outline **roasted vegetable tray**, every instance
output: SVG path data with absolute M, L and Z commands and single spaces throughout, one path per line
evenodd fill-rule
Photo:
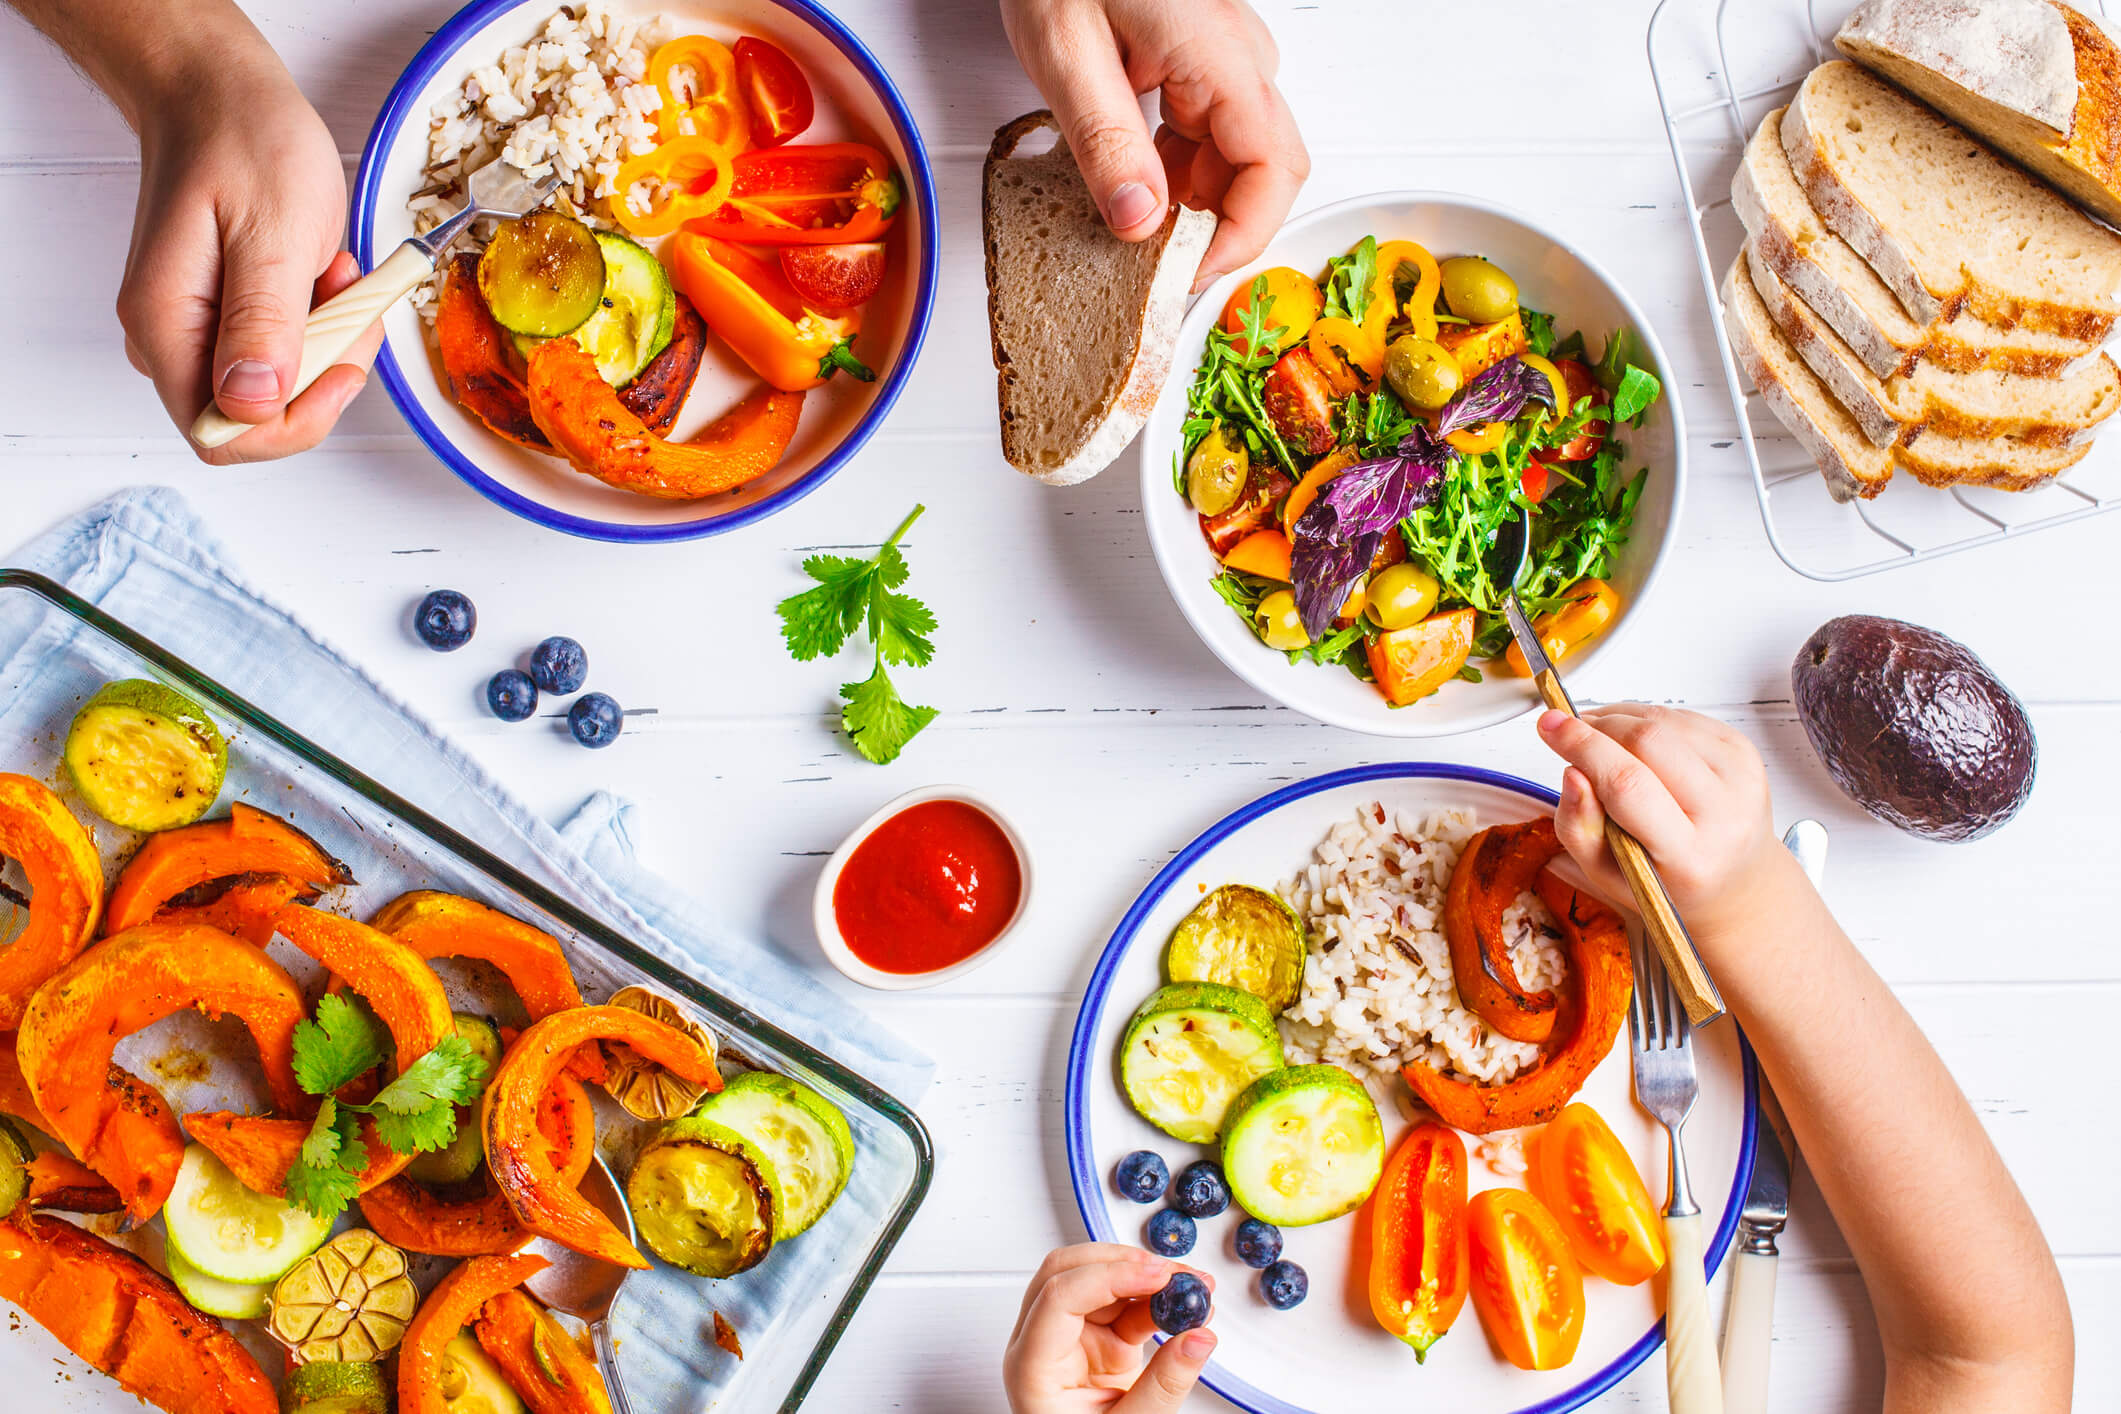
M 852 1128 L 857 1153 L 848 1187 L 814 1229 L 772 1251 L 761 1265 L 730 1280 L 709 1281 L 660 1265 L 629 1278 L 613 1316 L 619 1356 L 634 1409 L 796 1410 L 802 1403 L 928 1189 L 932 1174 L 931 1144 L 918 1116 L 869 1081 L 715 991 L 711 976 L 693 976 L 319 746 L 120 622 L 39 575 L 0 569 L 0 642 L 22 645 L 0 669 L 0 769 L 33 776 L 61 791 L 83 821 L 91 821 L 108 871 L 130 854 L 138 839 L 100 821 L 74 798 L 59 749 L 75 711 L 106 680 L 147 677 L 173 685 L 209 709 L 229 741 L 229 773 L 216 813 L 238 800 L 290 820 L 351 867 L 359 883 L 327 893 L 319 906 L 363 919 L 405 890 L 425 887 L 476 898 L 560 939 L 586 1001 L 600 1001 L 628 985 L 650 985 L 678 999 L 715 1033 L 726 1072 L 756 1067 L 796 1077 L 835 1102 Z M 183 1013 L 120 1043 L 117 1061 L 156 1084 L 179 1112 L 262 1099 L 253 1053 L 237 1022 Z M 641 1130 L 599 1094 L 599 1148 L 622 1176 Z M 494 983 L 478 964 L 438 965 L 454 1006 L 476 1008 Z M 63 1385 L 65 1408 L 132 1407 L 116 1384 L 92 1375 Z M 271 951 L 305 987 L 321 986 L 318 970 L 282 939 Z M 237 1332 L 276 1373 L 286 1362 L 256 1322 L 239 1322 Z M 717 1311 L 734 1326 L 745 1352 L 740 1360 L 716 1347 L 712 1332 Z M 415 1274 L 426 1286 L 449 1268 L 446 1258 L 416 1258 Z M 152 1228 L 123 1239 L 153 1262 L 159 1246 Z M 0 902 L 0 939 L 16 927 Z M 8 863 L 0 879 L 19 887 L 20 874 Z M 0 1358 L 0 1376 L 29 1367 Z

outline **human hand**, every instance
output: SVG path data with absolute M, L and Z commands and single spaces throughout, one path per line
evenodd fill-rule
M 1000 0 L 1005 27 L 1018 58 L 1055 113 L 1067 142 L 1108 224 L 1123 240 L 1144 240 L 1161 226 L 1171 201 L 1218 210 L 1222 219 L 1199 270 L 1195 289 L 1257 257 L 1280 226 L 1311 166 L 1292 113 L 1273 83 L 1279 53 L 1266 27 L 1242 0 Z M 1136 95 L 1158 90 L 1162 125 L 1152 141 Z
M 1080 1411 L 1138 1414 L 1179 1409 L 1217 1343 L 1204 1327 L 1166 1341 L 1144 1367 L 1140 1348 L 1155 1332 L 1146 1301 L 1178 1272 L 1195 1270 L 1135 1248 L 1094 1242 L 1050 1252 L 1030 1282 L 1004 1358 L 1004 1385 L 1014 1414 L 1076 1414 Z M 1211 1287 L 1214 1279 L 1196 1271 Z
M 138 118 L 143 170 L 132 244 L 117 307 L 132 365 L 151 379 L 173 421 L 186 431 L 211 398 L 234 420 L 259 425 L 222 448 L 199 454 L 214 465 L 268 459 L 306 450 L 321 440 L 363 385 L 382 334 L 378 324 L 298 397 L 288 400 L 300 361 L 304 321 L 310 309 L 356 280 L 360 270 L 341 248 L 347 206 L 343 170 L 334 140 L 279 61 L 260 41 L 187 90 L 181 103 L 143 105 Z
M 1597 891 L 1616 901 L 1629 898 L 1629 889 L 1604 841 L 1604 821 L 1609 814 L 1642 844 L 1654 861 L 1679 914 L 1706 953 L 1737 924 L 1768 915 L 1770 893 L 1789 884 L 1794 866 L 1775 838 L 1764 764 L 1753 745 L 1730 727 L 1700 714 L 1637 704 L 1622 704 L 1593 709 L 1580 719 L 1550 709 L 1537 725 L 1543 741 L 1567 761 L 1556 825 L 1558 837 Z

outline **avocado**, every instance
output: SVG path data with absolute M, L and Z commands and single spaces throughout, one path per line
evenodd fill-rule
M 1791 670 L 1795 704 L 1810 741 L 1837 784 L 1868 812 L 1918 836 L 1951 843 L 1979 838 L 1999 828 L 2020 809 L 2034 785 L 2037 757 L 2035 734 L 2021 702 L 1970 649 L 1931 629 L 1883 617 L 1855 615 L 1836 618 L 1815 631 L 1800 651 Z

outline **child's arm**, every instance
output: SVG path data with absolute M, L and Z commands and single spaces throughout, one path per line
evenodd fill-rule
M 1650 707 L 1619 706 L 1593 711 L 1586 722 L 1548 711 L 1538 724 L 1544 741 L 1569 762 L 1557 823 L 1560 838 L 1600 892 L 1625 900 L 1628 891 L 1601 838 L 1606 810 L 1633 833 L 1653 857 L 1689 930 L 1776 1089 L 1809 1166 L 1859 1265 L 1877 1316 L 1886 1358 L 1887 1410 L 2067 1410 L 2071 1398 L 2074 1335 L 2061 1278 L 2035 1219 L 1966 1100 L 1921 1031 L 1844 933 L 1794 860 L 1777 844 L 1762 761 L 1744 737 L 1705 716 Z
M 1145 1366 L 1141 1348 L 1156 1333 L 1146 1300 L 1182 1271 L 1192 1272 L 1213 1287 L 1213 1278 L 1141 1249 L 1093 1242 L 1050 1252 L 1029 1284 L 1003 1362 L 1004 1385 L 1013 1414 L 1163 1414 L 1180 1409 L 1216 1345 L 1215 1336 L 1204 1327 L 1166 1341 Z

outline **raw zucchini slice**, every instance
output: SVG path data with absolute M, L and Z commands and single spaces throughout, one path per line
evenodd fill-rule
M 0 1118 L 0 1217 L 5 1217 L 26 1198 L 29 1186 L 27 1167 L 33 1156 L 33 1151 L 21 1132 L 8 1119 Z
M 499 227 L 480 258 L 476 283 L 496 321 L 512 332 L 550 338 L 570 332 L 599 311 L 606 278 L 605 260 L 594 232 L 582 222 L 548 209 L 535 211 Z
M 774 1240 L 775 1181 L 770 1158 L 753 1143 L 722 1124 L 695 1114 L 673 1122 L 638 1156 L 627 1181 L 626 1199 L 642 1240 L 666 1262 L 705 1277 L 727 1277 L 749 1269 L 765 1258 Z
M 675 290 L 661 263 L 641 245 L 616 232 L 596 231 L 595 236 L 605 261 L 606 278 L 598 310 L 567 336 L 595 359 L 600 376 L 615 388 L 627 386 L 665 349 L 674 334 Z M 517 334 L 514 341 L 526 358 L 544 340 Z
M 1295 912 L 1274 893 L 1242 884 L 1224 886 L 1209 894 L 1175 929 L 1166 951 L 1166 971 L 1171 982 L 1213 982 L 1247 991 L 1264 1002 L 1271 1013 L 1278 1014 L 1296 1001 L 1301 989 L 1306 955 L 1305 931 Z
M 173 1245 L 166 1245 L 164 1254 L 169 1276 L 189 1304 L 199 1310 L 215 1316 L 234 1319 L 254 1319 L 263 1316 L 272 1283 L 232 1283 L 208 1276 L 189 1263 Z
M 1231 1107 L 1222 1135 L 1222 1166 L 1236 1201 L 1255 1218 L 1283 1227 L 1309 1225 L 1335 1219 L 1359 1207 L 1379 1181 L 1386 1153 L 1381 1122 L 1372 1098 L 1361 1083 L 1336 1066 L 1316 1064 L 1288 1068 L 1255 1081 Z
M 171 688 L 150 680 L 132 679 L 105 684 L 76 714 L 67 736 L 63 755 L 71 778 L 91 808 L 114 825 L 139 831 L 161 831 L 191 824 L 208 813 L 220 791 L 226 774 L 227 748 L 221 733 L 200 706 Z
M 294 1365 L 282 1387 L 281 1404 L 283 1414 L 390 1414 L 389 1392 L 379 1364 L 372 1362 L 317 1361 Z
M 1120 1077 L 1129 1101 L 1142 1117 L 1174 1138 L 1191 1143 L 1211 1143 L 1220 1131 L 1229 1104 L 1253 1081 L 1284 1066 L 1280 1038 L 1273 1018 L 1258 997 L 1231 987 L 1207 982 L 1167 985 L 1144 1002 L 1130 1022 L 1121 1049 Z
M 243 1185 L 218 1158 L 198 1144 L 188 1145 L 173 1188 L 163 1210 L 169 1248 L 200 1273 L 227 1283 L 272 1283 L 325 1241 L 333 1220 L 314 1215 L 283 1199 L 257 1193 Z
M 418 1154 L 407 1166 L 404 1174 L 415 1182 L 441 1186 L 470 1179 L 485 1159 L 478 1104 L 457 1107 L 455 1132 L 450 1142 L 441 1149 Z M 499 1034 L 489 1019 L 466 1013 L 454 1013 L 456 1035 L 486 1063 L 489 1077 L 498 1065 L 502 1049 Z
M 787 1077 L 765 1072 L 747 1072 L 730 1080 L 723 1091 L 705 1100 L 696 1113 L 730 1128 L 764 1152 L 771 1160 L 769 1175 L 774 1182 L 774 1239 L 776 1243 L 804 1232 L 822 1216 L 844 1188 L 854 1163 L 852 1132 L 840 1111 L 815 1091 Z

